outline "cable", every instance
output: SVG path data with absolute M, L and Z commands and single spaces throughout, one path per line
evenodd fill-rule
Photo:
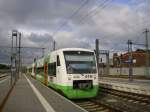
M 55 34 L 56 35 L 58 31 L 68 23 L 68 19 L 69 20 L 75 16 L 85 5 L 89 2 L 89 0 L 86 0 L 86 1 L 82 3 L 84 4 L 80 4 L 82 5 L 76 10 L 75 11 L 72 15 L 68 17 L 67 21 L 66 21 L 59 26 L 61 27 L 58 27 L 56 31 L 52 34 L 52 36 L 53 38 Z
M 107 2 L 109 2 L 110 0 L 104 0 L 104 2 L 101 4 L 100 5 L 99 4 L 98 7 L 93 10 L 87 13 L 85 16 L 82 17 L 79 22 L 82 21 L 83 19 L 84 18 L 90 15 L 90 13 L 94 12 L 95 10 L 101 7 L 101 9 L 104 9 L 106 6 L 105 6 Z M 88 3 L 89 0 L 87 0 L 68 18 L 68 20 L 72 18 Z M 57 34 L 58 31 L 68 23 L 68 21 L 66 21 L 60 25 L 60 27 L 52 35 L 53 38 Z M 111 0 L 112 1 L 112 0 Z
M 81 18 L 79 21 L 78 24 L 80 24 L 84 20 L 84 18 L 90 17 L 90 16 L 92 13 L 95 15 L 96 15 L 97 12 L 95 12 L 96 10 L 100 8 L 101 10 L 104 9 L 107 5 L 105 5 L 110 2 L 110 0 L 104 0 L 103 3 L 100 4 L 96 8 L 90 11 L 87 14 L 82 17 Z M 93 13 L 94 11 L 95 13 Z M 112 1 L 112 0 L 111 1 Z M 85 22 L 85 21 L 84 21 Z

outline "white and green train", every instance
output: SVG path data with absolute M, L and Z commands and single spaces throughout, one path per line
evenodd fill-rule
M 67 97 L 71 99 L 90 98 L 94 97 L 97 95 L 98 89 L 98 76 L 96 60 L 94 51 L 86 49 L 78 48 L 64 48 L 66 49 L 62 49 L 54 51 L 47 55 L 43 58 L 39 60 L 37 60 L 29 67 L 29 71 L 33 77 L 47 85 L 55 89 L 60 91 Z

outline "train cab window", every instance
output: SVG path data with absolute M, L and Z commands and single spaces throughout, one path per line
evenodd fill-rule
M 57 66 L 60 66 L 60 60 L 58 54 L 57 57 Z

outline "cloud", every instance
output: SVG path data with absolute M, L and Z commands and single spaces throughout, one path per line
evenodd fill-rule
M 89 48 L 90 46 L 90 44 L 85 41 L 81 38 L 77 36 L 72 32 L 68 32 L 62 31 L 64 32 L 60 32 L 56 35 L 57 36 L 53 38 L 57 41 L 56 42 L 57 48 L 61 48 L 72 47 L 76 47 Z
M 139 28 L 138 25 L 143 18 L 139 12 L 137 13 L 135 9 L 134 11 L 134 8 L 128 5 L 122 4 L 115 4 L 101 11 L 91 18 L 93 19 L 92 23 L 95 22 L 91 28 L 91 23 L 86 23 L 86 22 L 80 26 L 79 27 L 79 31 L 82 36 L 85 37 L 92 38 L 90 37 L 99 38 L 104 47 L 108 48 L 109 50 L 112 46 L 114 50 L 115 49 L 121 48 L 123 47 L 118 47 L 119 46 L 123 46 L 120 44 L 126 44 L 127 40 L 129 39 L 133 39 L 133 40 L 137 38 L 137 33 L 138 35 L 143 32 L 144 24 L 141 24 Z M 147 12 L 144 13 L 147 15 Z M 116 45 L 117 43 L 118 45 L 117 47 Z
M 71 18 L 68 18 L 86 1 L 80 0 L 21 0 L 0 0 L 0 45 L 10 45 L 10 39 L 11 33 L 10 33 L 12 29 L 17 29 L 23 33 L 22 42 L 22 46 L 47 47 L 48 49 L 52 49 L 52 44 L 54 39 L 56 42 L 56 48 L 74 47 L 78 47 L 89 48 L 94 49 L 95 45 L 94 44 L 96 38 L 100 39 L 100 48 L 103 49 L 119 50 L 126 49 L 126 43 L 128 39 L 136 40 L 140 36 L 139 42 L 144 43 L 144 37 L 142 33 L 145 27 L 149 27 L 150 23 L 146 22 L 150 16 L 149 11 L 150 9 L 149 4 L 149 0 L 145 0 L 143 3 L 143 0 L 132 0 L 124 3 L 119 1 L 111 2 L 104 9 L 98 8 L 95 15 L 90 14 L 85 19 L 84 16 L 98 6 L 102 1 L 96 2 L 91 0 L 75 15 Z M 61 24 L 62 24 L 65 22 L 67 23 L 57 31 Z M 56 30 L 57 32 L 55 36 L 53 34 Z M 31 55 L 40 55 L 35 53 L 34 53 Z M 49 50 L 45 51 L 49 53 Z
M 30 39 L 28 40 L 34 43 L 40 45 L 38 44 L 44 45 L 46 42 L 46 44 L 54 40 L 52 39 L 51 35 L 47 34 L 43 34 L 42 36 L 42 34 L 40 35 L 33 33 L 32 33 L 26 38 Z

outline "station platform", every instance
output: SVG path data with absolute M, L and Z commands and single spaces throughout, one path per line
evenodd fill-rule
M 3 96 L 7 96 L 8 93 L 11 88 L 10 77 L 11 76 L 6 76 L 8 77 L 1 77 L 0 80 L 0 106 L 3 102 L 5 97 Z
M 131 81 L 128 80 L 130 79 L 117 78 L 101 77 L 100 76 L 99 81 L 100 86 L 112 89 L 124 91 L 129 92 L 140 94 L 146 95 L 150 95 L 150 80 L 144 80 L 134 79 Z
M 46 86 L 27 75 L 24 74 L 20 76 L 20 77 L 13 89 L 4 106 L 2 110 L 2 112 L 88 112 L 77 105 L 73 103 L 69 100 L 59 94 L 53 90 L 47 87 Z

